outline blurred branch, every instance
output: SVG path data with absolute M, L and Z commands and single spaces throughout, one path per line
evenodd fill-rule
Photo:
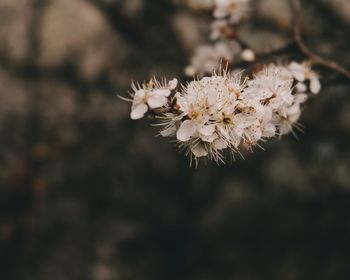
M 255 61 L 253 62 L 253 66 L 269 61 L 277 57 L 285 55 L 291 56 L 289 55 L 299 54 L 299 52 L 298 48 L 295 43 L 291 43 L 284 46 L 282 47 L 271 51 L 257 54 L 256 57 Z M 243 61 L 234 65 L 235 68 L 244 67 L 248 67 L 252 65 L 252 62 Z M 245 47 L 251 49 L 251 47 L 247 46 Z
M 241 68 L 243 67 L 254 68 L 258 67 L 263 63 L 273 59 L 277 56 L 285 55 L 287 56 L 296 55 L 300 55 L 308 57 L 312 62 L 318 65 L 326 68 L 340 74 L 343 78 L 335 79 L 338 81 L 348 81 L 350 78 L 350 71 L 336 62 L 322 57 L 316 54 L 307 47 L 302 38 L 301 17 L 300 19 L 301 11 L 301 0 L 291 0 L 291 3 L 293 11 L 293 21 L 292 25 L 293 37 L 293 42 L 279 49 L 257 55 L 256 59 L 253 64 L 250 62 L 246 62 L 244 61 L 233 65 L 234 68 Z M 253 49 L 243 41 L 239 38 L 238 34 L 233 34 L 235 40 L 239 43 L 242 48 L 248 48 Z
M 298 47 L 301 53 L 310 58 L 312 62 L 337 72 L 342 75 L 350 79 L 350 71 L 345 68 L 334 61 L 326 59 L 316 54 L 307 47 L 304 42 L 302 38 L 301 17 L 300 19 L 301 9 L 301 0 L 291 0 L 292 7 L 293 11 L 293 32 L 294 40 Z

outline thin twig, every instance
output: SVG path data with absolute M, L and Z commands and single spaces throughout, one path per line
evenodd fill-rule
M 291 0 L 291 3 L 293 11 L 293 30 L 294 40 L 297 45 L 302 53 L 306 56 L 310 58 L 313 63 L 320 65 L 337 72 L 341 74 L 350 79 L 350 70 L 348 70 L 334 61 L 324 58 L 318 55 L 313 52 L 307 47 L 303 41 L 302 36 L 301 20 L 300 16 L 301 12 L 301 0 Z

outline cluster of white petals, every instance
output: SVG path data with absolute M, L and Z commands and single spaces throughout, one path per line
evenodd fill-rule
M 196 51 L 191 59 L 191 63 L 185 70 L 185 74 L 188 76 L 193 76 L 197 75 L 202 76 L 208 73 L 212 73 L 214 68 L 215 70 L 221 62 L 226 63 L 224 64 L 230 63 L 234 60 L 234 56 L 240 51 L 240 46 L 234 41 L 221 41 L 211 45 L 202 45 L 196 48 Z
M 214 0 L 214 17 L 218 19 L 222 19 L 227 18 L 232 23 L 236 23 L 243 19 L 245 17 L 246 17 L 249 12 L 250 5 L 250 0 Z
M 214 19 L 211 25 L 210 35 L 209 38 L 214 42 L 210 44 L 198 46 L 195 50 L 191 60 L 190 65 L 185 68 L 185 74 L 188 76 L 192 76 L 197 75 L 202 76 L 205 74 L 212 73 L 214 69 L 217 69 L 221 62 L 226 62 L 232 65 L 238 55 L 241 54 L 240 59 L 251 62 L 255 60 L 255 53 L 251 50 L 244 50 L 239 42 L 235 37 L 236 36 L 235 25 L 243 19 L 249 14 L 250 0 L 209 0 L 205 1 L 193 0 L 189 0 L 190 6 L 196 9 L 208 9 L 212 10 Z
M 310 89 L 311 93 L 316 94 L 321 90 L 321 84 L 319 80 L 319 76 L 311 69 L 311 63 L 307 61 L 306 61 L 302 63 L 293 62 L 290 64 L 288 68 L 295 80 L 298 81 L 297 87 L 300 92 L 303 92 L 307 90 L 306 82 L 310 82 Z
M 150 81 L 141 85 L 139 84 L 132 83 L 133 96 L 130 117 L 135 120 L 143 118 L 146 113 L 150 110 L 160 108 L 164 106 L 168 103 L 168 98 L 176 87 L 178 82 L 176 78 L 167 83 L 165 80 L 161 83 L 153 77 Z
M 161 107 L 166 110 L 162 112 L 160 117 L 164 126 L 160 132 L 161 136 L 175 138 L 180 148 L 192 158 L 196 160 L 201 157 L 207 157 L 217 162 L 224 162 L 225 151 L 229 151 L 232 155 L 240 153 L 241 149 L 250 149 L 259 144 L 262 140 L 295 132 L 293 128 L 298 128 L 298 121 L 300 117 L 302 104 L 307 100 L 309 92 L 317 93 L 321 86 L 317 74 L 312 71 L 309 63 L 301 63 L 293 62 L 285 66 L 271 64 L 250 78 L 242 76 L 240 72 L 231 73 L 220 69 L 219 73 L 198 80 L 194 80 L 181 87 L 180 91 L 176 91 L 177 80 L 175 79 L 168 83 L 160 83 L 153 79 L 148 83 L 138 87 L 133 86 L 134 96 L 131 115 L 133 119 L 142 117 L 148 110 Z

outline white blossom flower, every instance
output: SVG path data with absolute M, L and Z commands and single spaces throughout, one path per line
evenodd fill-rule
M 249 11 L 249 4 L 250 0 L 214 0 L 214 17 L 218 19 L 220 19 L 228 17 L 231 23 L 236 23 L 238 22 L 248 15 Z
M 132 83 L 132 88 L 134 92 L 130 116 L 134 120 L 143 118 L 146 113 L 150 109 L 160 108 L 164 106 L 168 103 L 168 98 L 171 93 L 177 86 L 177 79 L 170 80 L 168 84 L 164 81 L 163 84 L 159 82 L 153 78 L 147 83 L 141 85 Z
M 299 89 L 303 89 L 300 91 L 305 91 L 306 86 L 304 84 L 304 88 L 302 85 L 305 81 L 309 81 L 310 83 L 310 89 L 311 93 L 316 94 L 320 92 L 321 88 L 321 84 L 319 78 L 319 77 L 316 72 L 314 72 L 311 68 L 311 63 L 309 62 L 298 63 L 296 62 L 291 62 L 289 66 L 289 69 L 294 78 L 299 82 L 299 86 L 298 84 Z
M 257 74 L 254 79 L 248 82 L 248 86 L 243 93 L 246 99 L 250 99 L 257 100 L 267 105 L 276 110 L 280 107 L 285 105 L 290 106 L 293 102 L 292 87 L 293 81 L 290 75 L 283 70 L 285 69 L 271 65 L 270 65 Z
M 248 85 L 243 94 L 247 98 L 257 99 L 265 108 L 265 114 L 263 118 L 260 118 L 262 135 L 265 137 L 272 137 L 278 132 L 279 136 L 293 132 L 293 128 L 298 126 L 297 122 L 301 114 L 300 105 L 307 100 L 307 95 L 303 93 L 293 93 L 293 76 L 286 67 L 270 65 L 256 75 L 255 79 L 249 82 Z

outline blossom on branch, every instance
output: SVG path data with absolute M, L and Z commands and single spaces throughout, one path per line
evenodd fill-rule
M 164 106 L 168 103 L 168 98 L 173 90 L 177 87 L 177 79 L 174 79 L 166 83 L 165 79 L 162 84 L 153 77 L 149 82 L 141 84 L 143 85 L 132 83 L 132 90 L 135 92 L 131 95 L 133 96 L 130 117 L 135 120 L 143 118 L 149 109 L 153 109 L 160 108 Z
M 240 154 L 242 149 L 251 149 L 256 146 L 263 140 L 276 136 L 280 137 L 291 132 L 295 135 L 294 128 L 301 129 L 298 123 L 301 113 L 302 104 L 308 99 L 308 94 L 299 92 L 296 85 L 299 81 L 296 76 L 295 67 L 290 68 L 292 64 L 285 66 L 270 64 L 252 77 L 244 77 L 241 72 L 230 72 L 220 68 L 218 72 L 200 79 L 196 79 L 181 87 L 179 92 L 174 91 L 177 85 L 177 79 L 168 82 L 159 83 L 156 79 L 137 87 L 133 84 L 134 95 L 131 117 L 135 119 L 143 117 L 149 110 L 161 120 L 163 128 L 160 132 L 161 136 L 175 138 L 179 148 L 196 161 L 202 157 L 206 157 L 217 162 L 224 162 L 225 152 L 228 151 L 233 157 L 236 153 Z M 304 80 L 314 78 L 316 74 L 309 68 Z M 165 109 L 158 111 L 152 109 L 161 107 Z

